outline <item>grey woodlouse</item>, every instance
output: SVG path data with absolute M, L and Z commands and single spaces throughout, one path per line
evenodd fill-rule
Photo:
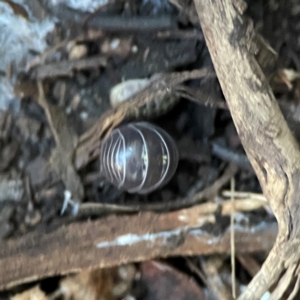
M 137 122 L 127 124 L 113 130 L 111 134 L 103 141 L 101 149 L 100 160 L 100 166 L 101 174 L 110 182 L 120 189 L 128 191 L 130 193 L 146 194 L 164 185 L 172 178 L 177 168 L 179 157 L 178 151 L 175 143 L 168 133 L 158 127 L 146 122 Z

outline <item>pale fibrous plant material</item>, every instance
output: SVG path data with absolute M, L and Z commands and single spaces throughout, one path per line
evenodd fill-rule
M 162 81 L 165 74 L 154 74 L 151 78 L 135 79 L 126 80 L 114 86 L 110 91 L 110 103 L 113 109 L 118 106 L 124 102 L 129 101 L 135 97 L 147 92 L 147 88 L 149 91 L 151 88 L 151 84 L 155 84 L 155 82 Z M 179 95 L 174 91 L 173 93 L 168 93 L 164 96 L 155 98 L 149 103 L 139 109 L 135 108 L 130 117 L 136 119 L 148 119 L 165 114 L 167 112 L 178 103 L 179 99 Z
M 11 63 L 16 71 L 25 70 L 27 66 L 28 61 L 33 58 L 33 53 L 41 53 L 47 48 L 46 35 L 54 29 L 55 24 L 54 19 L 46 18 L 41 21 L 33 17 L 29 9 L 27 8 L 26 1 L 18 1 L 18 5 L 24 9 L 24 15 L 15 13 L 8 1 L 0 2 L 0 71 L 6 72 Z M 5 77 L 0 76 L 0 109 L 7 110 L 9 106 L 15 98 L 13 92 L 14 78 L 9 79 Z
M 170 135 L 162 129 L 147 122 L 137 122 L 135 123 L 130 123 L 114 130 L 112 132 L 102 144 L 100 159 L 100 164 L 101 172 L 108 180 L 119 188 L 127 191 L 131 193 L 135 193 L 146 194 L 166 184 L 171 179 L 175 172 L 177 167 L 179 157 L 177 147 Z
M 132 80 L 127 80 L 120 83 L 116 85 L 111 89 L 110 94 L 110 102 L 112 107 L 115 107 L 124 101 L 128 100 L 129 99 L 134 95 L 141 91 L 143 89 L 150 84 L 151 80 L 147 79 L 130 79 Z

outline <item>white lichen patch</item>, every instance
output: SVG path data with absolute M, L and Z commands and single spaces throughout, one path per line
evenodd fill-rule
M 169 239 L 175 236 L 177 236 L 183 232 L 183 229 L 178 229 L 176 230 L 166 231 L 155 233 L 149 233 L 141 235 L 133 234 L 128 234 L 117 237 L 115 240 L 111 241 L 107 241 L 101 242 L 97 244 L 97 248 L 103 248 L 115 246 L 131 246 L 131 245 L 143 242 L 148 242 L 153 243 L 157 241 L 159 239 L 163 239 L 163 243 L 167 241 Z

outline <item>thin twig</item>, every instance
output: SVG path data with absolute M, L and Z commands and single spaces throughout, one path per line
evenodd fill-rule
M 232 293 L 233 299 L 236 299 L 236 284 L 235 257 L 235 248 L 234 221 L 235 203 L 233 194 L 235 190 L 235 181 L 233 176 L 231 179 L 231 189 L 232 193 L 231 200 L 231 213 L 230 218 L 231 238 L 231 266 L 232 270 L 231 274 L 232 278 Z
M 79 215 L 84 215 L 92 213 L 98 215 L 106 214 L 110 212 L 121 212 L 154 211 L 158 211 L 158 212 L 174 210 L 192 206 L 198 204 L 202 202 L 206 199 L 211 199 L 218 194 L 220 190 L 224 185 L 228 183 L 231 177 L 237 172 L 237 168 L 232 164 L 227 167 L 224 172 L 214 183 L 203 190 L 192 196 L 184 198 L 175 199 L 167 203 L 163 202 L 157 203 L 151 203 L 135 205 L 114 205 L 99 203 L 93 203 L 81 204 L 78 211 Z M 252 203 L 256 208 L 261 206 L 260 202 L 257 201 Z M 230 211 L 227 206 L 224 206 L 223 211 Z M 248 208 L 252 205 L 247 204 Z M 210 203 L 212 205 L 216 205 L 218 204 Z M 245 204 L 241 204 L 242 206 Z M 253 209 L 253 207 L 249 209 Z

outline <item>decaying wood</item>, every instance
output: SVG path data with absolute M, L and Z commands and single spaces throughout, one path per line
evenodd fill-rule
M 230 300 L 234 299 L 232 294 L 230 280 L 230 275 L 231 271 L 225 263 L 225 257 L 218 255 L 212 255 L 208 257 L 202 257 L 200 260 L 202 268 L 206 276 L 206 281 L 210 291 L 212 292 L 215 297 L 215 299 Z
M 236 256 L 239 262 L 248 273 L 253 277 L 259 272 L 261 266 L 260 265 L 257 260 L 253 259 L 255 258 L 250 255 L 252 254 L 239 254 Z
M 96 15 L 91 18 L 91 19 L 87 21 L 87 27 L 91 29 L 110 31 L 124 32 L 141 32 L 144 34 L 145 32 L 163 30 L 174 28 L 176 28 L 176 19 L 173 17 L 167 15 L 158 17 L 154 17 L 144 16 L 126 18 L 117 16 L 102 16 L 100 17 Z
M 81 60 L 62 61 L 44 65 L 39 65 L 35 70 L 35 75 L 37 79 L 42 80 L 46 78 L 52 78 L 62 76 L 73 76 L 74 71 L 92 69 L 98 67 L 103 67 L 107 65 L 107 58 L 103 56 L 96 56 L 94 57 L 81 59 Z
M 84 194 L 84 189 L 79 176 L 76 171 L 73 165 L 73 155 L 74 149 L 77 144 L 77 137 L 71 128 L 67 125 L 67 121 L 63 111 L 58 108 L 53 106 L 47 102 L 44 93 L 43 87 L 41 82 L 38 82 L 39 99 L 39 103 L 43 108 L 47 117 L 47 119 L 56 143 L 56 149 L 52 152 L 51 161 L 51 165 L 54 170 L 59 174 L 65 185 L 66 190 L 70 192 L 72 200 L 76 203 L 80 203 L 82 201 Z
M 238 299 L 260 299 L 272 284 L 276 283 L 284 271 L 283 277 L 274 293 L 274 299 L 278 299 L 288 286 L 287 281 L 299 274 L 299 268 L 295 268 L 299 263 L 300 254 L 298 250 L 300 245 L 300 212 L 299 197 L 300 159 L 299 146 L 290 131 L 267 81 L 254 56 L 258 51 L 252 26 L 242 15 L 245 9 L 244 1 L 236 0 L 225 0 L 221 1 L 205 0 L 195 0 L 196 7 L 202 28 L 212 59 L 213 63 L 239 135 L 248 157 L 257 175 L 264 193 L 278 221 L 279 231 L 275 244 L 259 273 L 255 276 L 245 292 Z
M 228 229 L 217 235 L 210 234 L 203 230 L 203 225 L 209 223 L 211 227 L 215 221 L 215 214 L 218 210 L 223 214 L 229 214 L 229 204 L 227 200 L 222 207 L 208 203 L 187 209 L 161 214 L 146 212 L 130 216 L 112 216 L 100 219 L 92 222 L 74 223 L 47 234 L 34 232 L 14 240 L 3 241 L 0 245 L 0 289 L 5 289 L 23 283 L 32 281 L 50 276 L 66 274 L 88 268 L 99 268 L 109 267 L 126 263 L 146 260 L 157 257 L 219 253 L 228 253 L 230 249 L 230 233 Z M 266 223 L 262 226 L 247 228 L 237 227 L 235 237 L 237 252 L 241 253 L 245 252 L 250 253 L 257 251 L 268 251 L 273 243 L 277 232 L 277 225 L 273 223 Z M 249 210 L 249 206 L 243 204 L 244 209 Z

